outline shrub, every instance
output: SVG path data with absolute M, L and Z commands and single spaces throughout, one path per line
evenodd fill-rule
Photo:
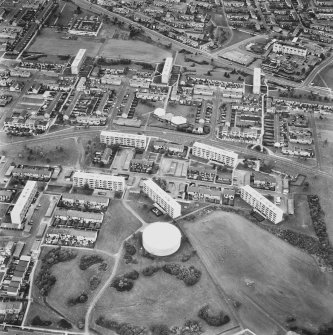
M 113 280 L 112 284 L 110 285 L 113 287 L 118 291 L 120 292 L 129 291 L 133 288 L 133 281 L 122 276 Z
M 85 293 L 83 293 L 78 296 L 79 297 L 73 298 L 69 298 L 67 303 L 68 303 L 69 306 L 74 306 L 78 304 L 82 304 L 88 301 L 88 295 Z
M 128 323 L 118 323 L 117 321 L 106 319 L 105 317 L 101 316 L 97 318 L 96 323 L 98 326 L 106 328 L 111 330 L 115 332 L 120 335 L 145 335 L 148 333 L 146 328 L 138 326 L 135 326 Z
M 208 325 L 216 327 L 219 327 L 229 322 L 230 320 L 229 316 L 227 315 L 222 311 L 216 314 L 210 314 L 209 305 L 205 305 L 207 306 L 204 306 L 200 309 L 198 314 L 199 318 L 203 319 Z
M 201 271 L 197 269 L 193 266 L 189 266 L 191 267 L 187 268 L 184 266 L 175 263 L 171 263 L 163 266 L 163 271 L 174 276 L 178 279 L 183 281 L 187 286 L 192 286 L 194 285 L 200 280 L 201 276 Z
M 36 326 L 47 327 L 51 325 L 52 323 L 51 321 L 47 320 L 43 320 L 38 316 L 36 316 L 32 319 L 31 324 L 32 326 Z
M 101 256 L 97 255 L 85 255 L 81 257 L 79 267 L 83 271 L 87 269 L 91 266 L 95 264 L 102 263 L 104 262 L 104 260 Z
M 91 291 L 92 289 L 92 291 L 96 289 L 97 289 L 97 288 L 99 285 L 101 281 L 100 278 L 96 277 L 98 276 L 94 276 L 90 278 L 89 283 L 89 287 Z
M 175 276 L 179 275 L 179 274 L 181 270 L 181 266 L 179 264 L 171 263 L 170 264 L 166 264 L 162 267 L 163 271 L 167 273 Z
M 161 268 L 158 266 L 149 266 L 147 267 L 142 270 L 142 274 L 145 276 L 151 276 L 155 273 L 159 271 Z
M 70 323 L 66 320 L 64 319 L 62 319 L 58 322 L 58 326 L 61 328 L 66 329 L 72 329 L 72 327 L 71 323 Z
M 150 328 L 152 335 L 169 335 L 171 333 L 169 327 L 167 325 L 163 324 L 155 324 L 157 325 L 152 325 Z
M 135 246 L 131 244 L 127 241 L 125 241 L 124 246 L 126 254 L 132 256 L 136 254 L 136 250 Z
M 123 277 L 130 280 L 134 280 L 138 279 L 139 275 L 139 272 L 135 270 L 132 271 L 124 274 Z

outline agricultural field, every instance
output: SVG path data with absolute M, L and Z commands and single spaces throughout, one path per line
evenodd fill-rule
M 186 320 L 198 319 L 197 315 L 200 308 L 207 304 L 214 310 L 224 312 L 231 318 L 230 322 L 221 327 L 211 327 L 207 325 L 202 320 L 202 325 L 206 334 L 215 334 L 237 326 L 237 323 L 229 312 L 228 308 L 216 287 L 209 276 L 199 258 L 193 252 L 193 248 L 187 242 L 183 242 L 182 248 L 173 255 L 153 260 L 137 255 L 134 256 L 138 264 L 126 264 L 123 260 L 117 271 L 117 275 L 121 275 L 130 271 L 136 270 L 140 274 L 138 279 L 134 282 L 134 286 L 132 290 L 128 292 L 118 292 L 114 287 L 109 287 L 104 291 L 102 296 L 95 306 L 92 319 L 95 321 L 101 316 L 120 322 L 126 322 L 138 326 L 149 327 L 154 324 L 159 324 L 163 323 L 169 327 L 176 326 L 182 326 Z M 202 272 L 200 280 L 193 286 L 186 286 L 182 281 L 175 278 L 161 270 L 149 277 L 142 276 L 142 270 L 150 265 L 161 266 L 167 262 L 174 262 L 188 267 L 192 265 Z M 92 328 L 103 334 L 110 334 L 110 331 L 97 325 L 92 324 Z M 193 253 L 187 262 L 181 262 L 183 255 Z
M 73 325 L 73 329 L 77 329 L 77 325 L 84 319 L 89 303 L 93 297 L 98 287 L 93 288 L 90 286 L 92 277 L 97 277 L 101 283 L 106 280 L 112 271 L 113 263 L 113 259 L 103 253 L 89 250 L 85 251 L 73 248 L 73 252 L 77 254 L 75 258 L 69 261 L 62 262 L 52 265 L 51 272 L 56 278 L 56 282 L 50 291 L 44 302 L 38 288 L 34 284 L 32 289 L 33 303 L 28 313 L 27 324 L 30 324 L 32 319 L 38 314 L 42 320 L 49 320 L 53 322 L 50 328 L 59 328 L 56 323 L 62 317 L 66 319 Z M 100 268 L 101 263 L 96 263 L 84 270 L 79 268 L 81 257 L 87 255 L 97 255 L 101 257 L 106 265 L 104 269 Z M 78 303 L 75 305 L 69 305 L 69 299 L 74 299 L 83 294 L 87 294 L 88 300 L 84 303 Z M 35 273 L 34 281 L 36 279 L 40 270 L 41 262 L 40 260 Z M 41 257 L 43 257 L 51 248 L 44 248 Z
M 99 51 L 99 55 L 103 57 L 114 58 L 125 58 L 132 59 L 138 61 L 142 61 L 154 63 L 163 61 L 167 57 L 171 56 L 171 53 L 168 51 L 157 47 L 151 44 L 146 43 L 141 41 L 132 40 L 128 40 L 108 39 L 103 45 Z
M 297 325 L 307 329 L 313 329 L 331 320 L 333 307 L 333 295 L 331 291 L 333 276 L 329 273 L 322 273 L 313 258 L 256 226 L 246 219 L 233 213 L 218 211 L 195 221 L 181 223 L 191 243 L 195 245 L 199 256 L 205 264 L 216 284 L 223 288 L 227 295 L 240 303 L 238 314 L 245 325 L 259 335 L 272 335 L 279 331 L 286 332 L 286 317 L 295 316 Z
M 67 139 L 63 140 L 59 139 L 55 141 L 44 142 L 43 145 L 38 145 L 33 143 L 29 144 L 18 143 L 9 147 L 5 149 L 6 155 L 8 159 L 20 164 L 41 165 L 49 164 L 66 165 L 74 166 L 78 159 L 79 155 L 76 145 L 73 139 Z
M 110 204 L 104 217 L 103 223 L 97 239 L 96 248 L 103 251 L 111 253 L 116 253 L 121 245 L 122 240 L 134 233 L 137 229 L 141 227 L 141 222 L 128 211 L 124 206 L 120 200 L 111 200 L 111 204 Z

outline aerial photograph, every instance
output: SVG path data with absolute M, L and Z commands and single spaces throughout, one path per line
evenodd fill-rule
M 0 335 L 333 335 L 333 0 L 0 0 Z

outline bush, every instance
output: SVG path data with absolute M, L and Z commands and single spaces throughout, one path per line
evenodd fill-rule
M 106 328 L 115 332 L 120 335 L 146 335 L 148 332 L 146 328 L 138 326 L 135 326 L 128 323 L 118 323 L 117 321 L 106 319 L 105 317 L 101 316 L 97 318 L 96 323 L 98 326 Z
M 71 323 L 70 323 L 66 320 L 64 319 L 62 319 L 58 322 L 58 326 L 61 328 L 66 329 L 72 329 L 72 327 Z
M 78 304 L 82 304 L 87 302 L 88 300 L 88 295 L 85 293 L 83 293 L 78 296 L 79 297 L 73 298 L 69 298 L 67 303 L 68 303 L 69 306 L 74 306 Z
M 124 243 L 125 253 L 128 255 L 132 256 L 136 254 L 136 250 L 135 246 L 134 246 L 127 241 Z
M 122 276 L 113 280 L 111 287 L 114 287 L 117 291 L 122 292 L 126 291 L 130 291 L 133 287 L 134 286 L 133 281 Z
M 152 335 L 169 335 L 171 333 L 169 327 L 167 325 L 163 324 L 155 324 L 157 325 L 152 325 L 150 328 Z
M 210 314 L 209 307 L 209 305 L 206 305 L 199 310 L 198 314 L 199 318 L 203 319 L 208 325 L 216 327 L 219 327 L 229 322 L 230 320 L 229 316 L 227 315 L 222 311 L 216 314 Z
M 147 267 L 142 270 L 142 274 L 145 276 L 151 276 L 155 273 L 159 271 L 161 268 L 158 266 L 149 266 Z
M 194 285 L 200 280 L 201 276 L 201 271 L 197 269 L 193 266 L 189 266 L 191 267 L 187 268 L 184 266 L 175 263 L 171 263 L 163 266 L 163 271 L 174 276 L 178 279 L 183 281 L 187 286 L 192 286 Z
M 135 270 L 132 271 L 124 274 L 123 277 L 130 280 L 134 280 L 138 279 L 139 275 L 139 272 Z
M 32 326 L 36 326 L 47 327 L 51 325 L 52 323 L 51 321 L 47 320 L 43 320 L 38 316 L 36 316 L 32 319 L 31 324 Z
M 84 271 L 90 267 L 91 266 L 95 264 L 102 263 L 104 262 L 104 260 L 101 256 L 97 255 L 85 255 L 81 257 L 80 261 L 79 268 Z
M 92 289 L 92 291 L 96 289 L 97 289 L 97 288 L 99 285 L 101 281 L 97 276 L 94 276 L 90 278 L 89 283 L 89 287 L 91 291 Z

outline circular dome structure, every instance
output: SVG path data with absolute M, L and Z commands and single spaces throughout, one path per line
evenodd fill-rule
M 143 232 L 142 236 L 143 246 L 146 251 L 156 256 L 166 256 L 170 255 L 174 253 L 179 249 L 181 242 L 181 233 L 179 229 L 175 226 L 169 223 L 163 222 L 155 222 L 146 227 Z

